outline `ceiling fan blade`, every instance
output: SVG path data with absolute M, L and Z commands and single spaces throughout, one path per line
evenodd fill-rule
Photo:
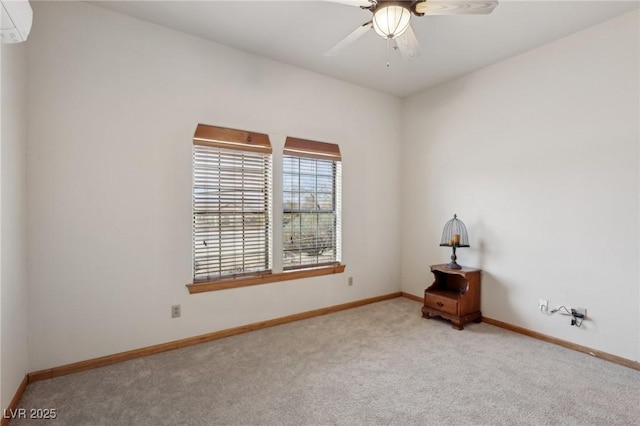
M 488 14 L 492 12 L 498 4 L 498 1 L 492 0 L 428 0 L 415 4 L 414 9 L 417 14 L 434 15 L 476 14 Z
M 411 60 L 416 59 L 421 53 L 421 49 L 418 41 L 410 25 L 405 32 L 400 36 L 395 39 L 396 43 L 401 54 L 404 59 Z
M 340 51 L 355 41 L 363 35 L 370 29 L 372 28 L 372 22 L 370 21 L 359 27 L 344 38 L 336 44 L 326 52 L 325 51 L 324 56 L 333 56 L 337 55 Z
M 364 7 L 368 7 L 372 6 L 372 3 L 368 0 L 323 0 L 326 1 L 336 3 L 344 4 L 349 6 Z

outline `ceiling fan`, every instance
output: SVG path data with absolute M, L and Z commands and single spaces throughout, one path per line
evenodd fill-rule
M 414 59 L 420 55 L 420 46 L 410 24 L 411 16 L 422 16 L 468 14 L 490 14 L 498 4 L 498 0 L 424 0 L 410 1 L 366 0 L 330 0 L 328 1 L 359 7 L 364 10 L 368 10 L 373 14 L 373 18 L 356 29 L 323 54 L 326 56 L 335 56 L 343 49 L 355 41 L 373 28 L 376 34 L 387 40 L 394 40 L 399 51 L 405 59 Z

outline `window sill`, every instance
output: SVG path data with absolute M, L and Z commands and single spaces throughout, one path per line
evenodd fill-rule
M 269 274 L 258 276 L 245 277 L 187 284 L 186 286 L 190 294 L 229 289 L 248 286 L 265 284 L 277 282 L 340 273 L 344 272 L 345 266 L 344 264 L 330 266 L 303 270 L 297 270 L 279 273 Z

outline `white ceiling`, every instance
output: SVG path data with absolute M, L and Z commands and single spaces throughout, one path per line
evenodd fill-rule
M 248 52 L 400 97 L 408 96 L 445 81 L 468 73 L 640 7 L 640 1 L 531 1 L 503 0 L 491 15 L 469 15 L 412 17 L 412 26 L 422 49 L 422 55 L 414 61 L 404 61 L 398 51 L 390 50 L 390 66 L 387 67 L 387 42 L 370 31 L 333 58 L 322 54 L 360 25 L 370 20 L 371 12 L 355 7 L 328 1 L 148 1 L 91 1 L 99 6 Z

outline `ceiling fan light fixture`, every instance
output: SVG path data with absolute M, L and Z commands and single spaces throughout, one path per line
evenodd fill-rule
M 410 21 L 411 13 L 407 6 L 398 3 L 384 4 L 377 8 L 374 13 L 372 22 L 374 30 L 379 36 L 385 39 L 392 39 L 400 36 L 408 29 Z

